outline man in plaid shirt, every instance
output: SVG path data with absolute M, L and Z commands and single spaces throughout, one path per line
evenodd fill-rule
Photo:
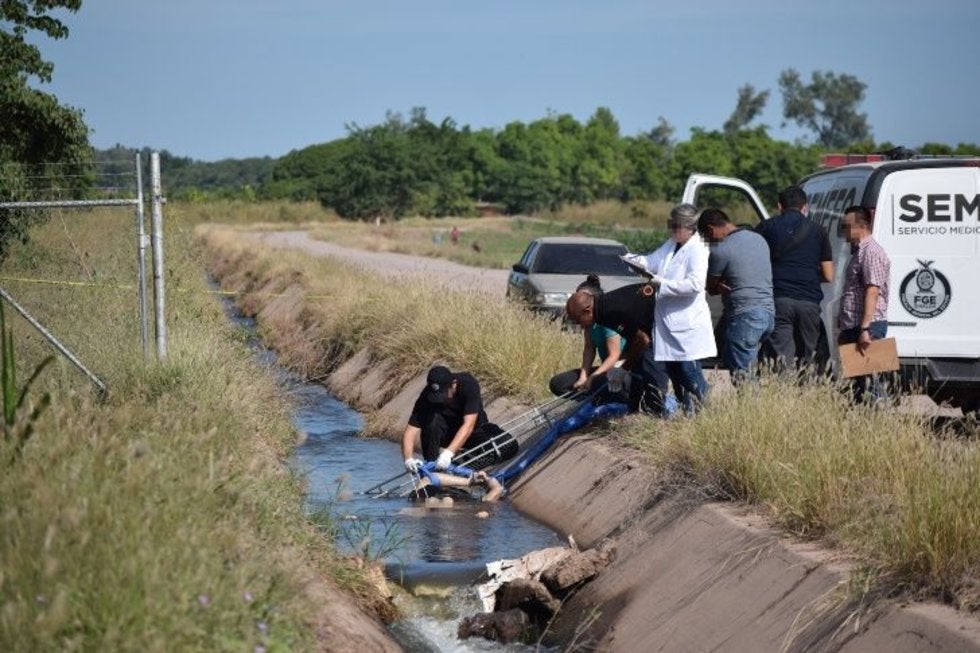
M 838 325 L 840 329 L 838 344 L 856 344 L 863 351 L 867 349 L 872 341 L 884 338 L 887 332 L 887 311 L 889 291 L 890 261 L 884 249 L 873 239 L 871 218 L 867 210 L 860 206 L 852 206 L 845 210 L 841 225 L 843 236 L 851 246 L 851 256 L 846 269 L 841 299 Z M 855 399 L 862 399 L 866 390 L 876 399 L 883 398 L 884 391 L 874 378 L 868 388 L 869 377 L 861 377 L 855 380 Z

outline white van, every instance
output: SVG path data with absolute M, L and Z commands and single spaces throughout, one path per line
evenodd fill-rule
M 852 205 L 863 205 L 873 216 L 873 236 L 884 248 L 892 261 L 888 317 L 888 336 L 896 338 L 904 382 L 940 402 L 945 401 L 966 411 L 980 411 L 980 158 L 946 158 L 864 162 L 820 170 L 799 181 L 809 200 L 809 217 L 825 227 L 831 237 L 836 280 L 823 286 L 824 298 L 822 305 L 825 355 L 836 354 L 837 316 L 843 278 L 850 250 L 837 232 L 844 209 Z M 693 173 L 687 182 L 682 201 L 697 205 L 698 193 L 707 188 L 722 188 L 742 194 L 762 220 L 770 216 L 753 188 L 742 180 Z

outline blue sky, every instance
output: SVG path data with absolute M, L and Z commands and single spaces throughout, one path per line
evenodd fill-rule
M 650 129 L 663 115 L 684 139 L 692 126 L 718 130 L 734 108 L 738 88 L 746 83 L 772 91 L 767 110 L 758 122 L 769 125 L 772 136 L 789 140 L 810 136 L 791 124 L 783 129 L 777 81 L 780 71 L 793 66 L 807 80 L 814 69 L 853 74 L 868 85 L 863 105 L 876 139 L 915 147 L 925 142 L 980 142 L 980 0 L 693 0 L 666 2 L 655 0 L 361 0 L 85 0 L 78 14 L 62 14 L 72 33 L 66 41 L 39 40 L 44 56 L 55 63 L 54 82 L 41 86 L 67 104 L 83 109 L 95 146 L 148 146 L 203 160 L 281 155 L 295 149 L 345 136 L 345 124 L 374 125 L 384 120 L 387 109 L 407 113 L 413 106 L 425 106 L 433 122 L 448 116 L 463 126 L 500 128 L 511 121 L 531 122 L 554 110 L 584 121 L 600 106 L 610 107 L 626 136 Z

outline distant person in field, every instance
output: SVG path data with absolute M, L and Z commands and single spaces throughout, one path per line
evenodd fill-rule
M 460 237 L 460 231 L 458 226 L 453 226 L 450 233 L 451 241 L 453 245 L 457 245 L 459 241 Z
M 851 206 L 845 210 L 841 223 L 841 229 L 845 239 L 850 245 L 851 251 L 845 274 L 839 308 L 838 324 L 840 331 L 838 344 L 855 344 L 861 351 L 866 351 L 872 341 L 886 338 L 890 272 L 890 260 L 884 249 L 873 239 L 871 217 L 863 206 Z M 854 379 L 854 398 L 859 401 L 866 398 L 881 399 L 885 398 L 885 388 L 877 377 L 865 376 Z
M 707 274 L 707 290 L 710 295 L 722 295 L 725 311 L 725 340 L 723 358 L 734 383 L 739 383 L 753 376 L 758 359 L 761 342 L 773 332 L 775 313 L 769 248 L 765 239 L 753 230 L 738 228 L 721 209 L 709 208 L 702 212 L 698 222 L 698 231 L 709 246 L 710 252 Z
M 827 232 L 823 227 L 808 218 L 808 201 L 803 189 L 798 186 L 790 186 L 779 193 L 777 204 L 780 214 L 759 224 L 755 230 L 764 237 L 769 245 L 775 310 L 775 327 L 765 343 L 767 354 L 773 358 L 776 369 L 803 368 L 815 362 L 821 327 L 820 304 L 823 298 L 821 283 L 833 281 L 833 268 L 831 247 Z
M 437 471 L 446 470 L 452 463 L 476 469 L 480 469 L 514 456 L 517 452 L 517 444 L 513 437 L 505 434 L 497 425 L 490 422 L 483 407 L 480 385 L 472 375 L 466 372 L 452 372 L 446 367 L 439 365 L 431 368 L 427 373 L 426 386 L 417 398 L 402 438 L 402 449 L 406 470 L 417 474 L 424 461 L 435 461 Z M 414 457 L 416 441 L 421 445 L 422 459 Z

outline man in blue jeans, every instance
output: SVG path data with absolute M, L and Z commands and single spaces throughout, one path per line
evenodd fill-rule
M 773 331 L 775 313 L 769 248 L 764 237 L 751 230 L 738 228 L 721 209 L 709 208 L 702 212 L 698 224 L 698 231 L 711 249 L 708 265 L 707 291 L 710 295 L 722 294 L 726 317 L 726 341 L 722 355 L 734 383 L 738 384 L 750 377 L 756 366 L 761 341 Z

